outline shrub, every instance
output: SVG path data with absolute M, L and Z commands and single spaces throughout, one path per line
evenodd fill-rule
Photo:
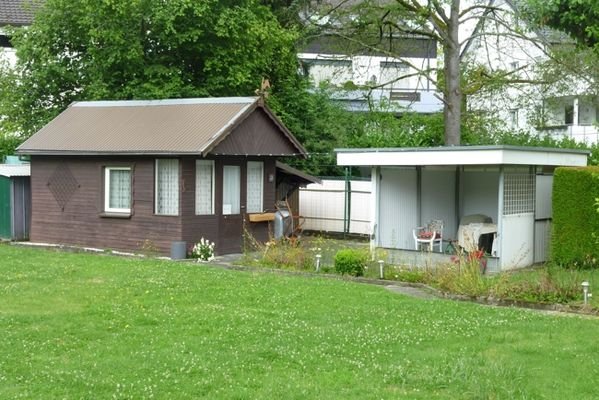
M 196 258 L 200 261 L 206 262 L 214 260 L 214 253 L 215 243 L 210 241 L 206 240 L 202 237 L 200 241 L 196 244 L 194 246 L 191 251 L 191 257 Z
M 595 268 L 599 266 L 599 247 L 596 242 L 596 235 L 599 231 L 599 215 L 596 210 L 595 202 L 599 195 L 599 167 L 581 167 L 579 168 L 559 168 L 555 171 L 553 187 L 553 220 L 551 250 L 552 260 L 560 265 L 571 266 L 581 268 Z
M 259 263 L 266 266 L 276 268 L 298 270 L 310 270 L 314 268 L 313 258 L 309 256 L 309 253 L 300 245 L 299 241 L 292 241 L 285 239 L 280 240 L 271 240 L 265 244 Z
M 368 257 L 367 253 L 363 250 L 351 249 L 344 249 L 337 252 L 334 259 L 335 269 L 338 273 L 344 274 L 348 274 L 356 276 L 363 276 Z

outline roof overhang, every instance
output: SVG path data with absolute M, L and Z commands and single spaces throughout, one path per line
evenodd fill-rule
M 382 148 L 360 149 L 336 149 L 337 157 L 337 165 L 342 166 L 451 166 L 474 165 L 524 165 L 547 166 L 586 166 L 589 151 L 581 150 L 512 146 L 454 146 L 450 147 L 424 148 Z
M 30 176 L 30 164 L 0 164 L 0 176 L 9 177 L 25 177 Z
M 323 182 L 318 178 L 303 172 L 290 166 L 279 161 L 276 161 L 276 166 L 277 172 L 290 177 L 297 181 L 300 185 L 305 186 L 308 184 L 313 183 L 321 184 Z

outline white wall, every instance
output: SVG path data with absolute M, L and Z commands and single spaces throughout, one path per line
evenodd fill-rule
M 421 217 L 420 224 L 424 225 L 433 220 L 444 220 L 444 228 L 443 237 L 447 239 L 452 238 L 456 238 L 458 225 L 456 218 L 456 171 L 455 167 L 447 168 L 440 167 L 436 168 L 423 168 L 421 178 Z
M 499 238 L 501 241 L 501 269 L 504 270 L 529 266 L 533 263 L 534 249 L 534 213 L 522 214 L 502 216 L 502 230 Z
M 417 211 L 417 173 L 415 168 L 408 169 L 392 168 L 381 168 L 380 193 L 379 205 L 380 209 L 379 214 L 379 238 L 378 245 L 384 247 L 410 249 L 414 249 L 414 242 L 412 234 L 412 230 L 419 225 Z
M 489 169 L 481 169 L 467 169 L 461 172 L 460 177 L 461 194 L 460 203 L 460 217 L 475 214 L 483 214 L 492 218 L 494 223 L 498 223 L 498 212 L 499 172 L 499 168 Z

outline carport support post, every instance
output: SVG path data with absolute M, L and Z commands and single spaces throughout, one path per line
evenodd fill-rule
M 344 236 L 349 233 L 350 229 L 351 209 L 351 171 L 349 167 L 345 167 L 345 184 L 344 219 Z

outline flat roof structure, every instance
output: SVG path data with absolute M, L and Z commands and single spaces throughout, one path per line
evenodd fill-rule
M 453 146 L 429 148 L 376 148 L 354 149 L 335 149 L 337 156 L 337 164 L 341 166 L 447 166 L 470 165 L 520 165 L 559 166 L 587 166 L 587 156 L 591 153 L 586 150 L 532 147 L 501 145 L 494 146 Z

